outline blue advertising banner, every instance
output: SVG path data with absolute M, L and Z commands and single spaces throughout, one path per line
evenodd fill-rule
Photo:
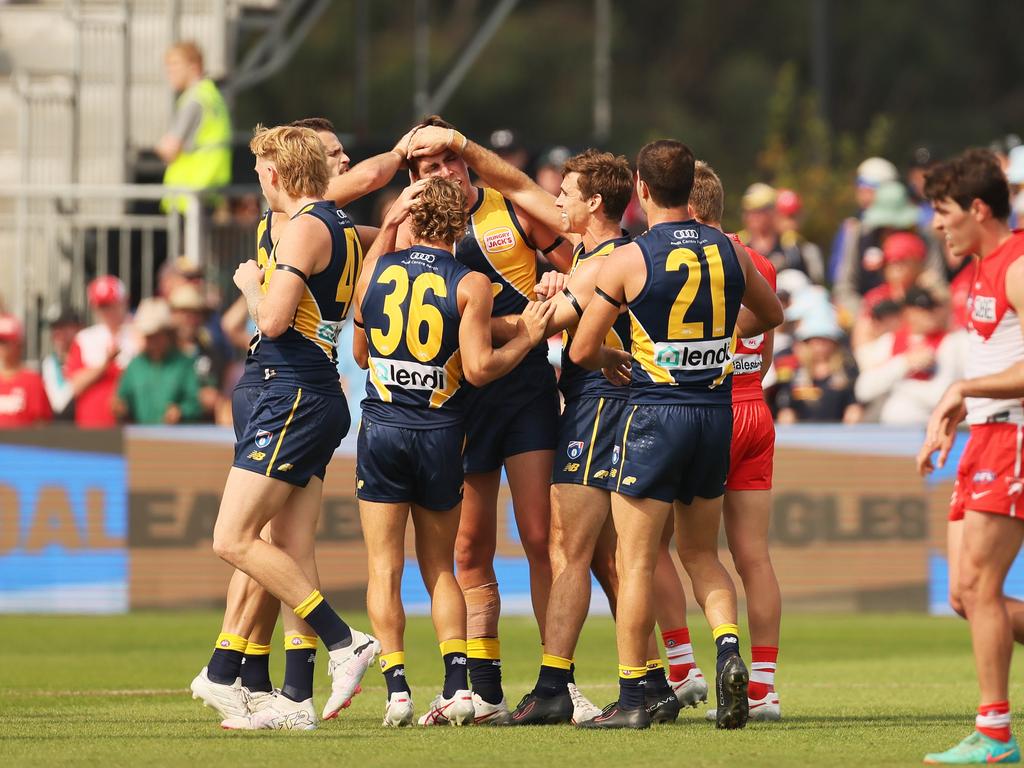
M 120 454 L 23 445 L 0 445 L 0 612 L 61 613 L 120 613 L 128 610 L 127 494 L 124 457 Z

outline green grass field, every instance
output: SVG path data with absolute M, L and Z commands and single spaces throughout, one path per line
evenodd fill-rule
M 384 691 L 381 677 L 372 669 L 364 682 L 364 692 L 340 718 L 310 733 L 221 731 L 215 713 L 192 701 L 185 687 L 206 659 L 220 621 L 213 613 L 146 613 L 115 617 L 2 617 L 0 630 L 0 766 L 57 765 L 278 765 L 410 766 L 453 763 L 483 766 L 570 765 L 585 763 L 591 768 L 666 763 L 690 766 L 865 765 L 913 765 L 928 751 L 949 747 L 969 732 L 976 697 L 967 625 L 957 620 L 905 615 L 786 616 L 778 682 L 785 720 L 777 724 L 753 724 L 739 732 L 721 732 L 703 720 L 703 711 L 687 710 L 676 725 L 629 733 L 588 733 L 570 728 L 454 728 L 386 730 L 380 727 Z M 608 618 L 589 620 L 577 656 L 579 684 L 595 703 L 604 704 L 615 696 L 614 627 Z M 533 684 L 539 656 L 536 628 L 529 619 L 508 619 L 502 623 L 506 692 L 512 704 Z M 439 685 L 440 663 L 428 620 L 417 618 L 409 621 L 406 658 L 418 715 L 425 709 Z M 712 644 L 703 619 L 693 619 L 697 660 L 707 672 L 713 672 Z M 327 680 L 324 663 L 318 671 L 317 704 L 323 702 Z M 283 654 L 275 651 L 274 680 L 280 681 Z M 1019 682 L 1010 693 L 1014 703 L 1022 700 Z

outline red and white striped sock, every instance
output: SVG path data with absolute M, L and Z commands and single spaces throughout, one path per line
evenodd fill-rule
M 661 632 L 669 664 L 669 680 L 673 682 L 680 682 L 686 678 L 690 670 L 696 667 L 689 631 L 686 627 Z
M 1011 720 L 1010 709 L 1008 701 L 1002 701 L 991 704 L 986 704 L 979 706 L 976 718 L 976 729 L 981 733 L 991 738 L 1004 742 L 1009 741 L 1011 737 L 1010 724 Z
M 770 646 L 751 646 L 752 660 L 748 697 L 753 700 L 763 699 L 768 693 L 774 689 L 774 682 L 778 652 L 778 648 Z

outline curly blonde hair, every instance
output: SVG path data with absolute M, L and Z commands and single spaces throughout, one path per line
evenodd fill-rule
M 250 148 L 254 155 L 274 163 L 284 192 L 293 198 L 311 197 L 322 198 L 326 192 L 329 178 L 326 154 L 322 143 L 316 132 L 310 128 L 287 126 L 268 128 L 258 125 L 250 142 Z
M 466 231 L 468 218 L 465 195 L 459 183 L 438 177 L 433 177 L 426 180 L 426 185 L 410 209 L 410 222 L 413 235 L 417 239 L 433 242 L 452 244 L 462 239 Z

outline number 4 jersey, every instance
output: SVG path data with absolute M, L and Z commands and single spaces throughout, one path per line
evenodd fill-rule
M 471 270 L 457 262 L 450 252 L 418 245 L 402 251 L 384 255 L 377 262 L 361 305 L 362 317 L 369 350 L 369 365 L 365 398 L 362 402 L 363 416 L 377 423 L 415 429 L 423 429 L 462 424 L 465 392 L 459 342 L 460 315 L 457 299 L 458 284 Z
M 641 403 L 712 406 L 731 405 L 731 380 L 727 375 L 733 333 L 745 285 L 744 275 L 729 238 L 721 230 L 692 221 L 659 223 L 634 240 L 643 252 L 647 274 L 645 285 L 637 296 L 628 303 L 633 359 L 630 402 Z

